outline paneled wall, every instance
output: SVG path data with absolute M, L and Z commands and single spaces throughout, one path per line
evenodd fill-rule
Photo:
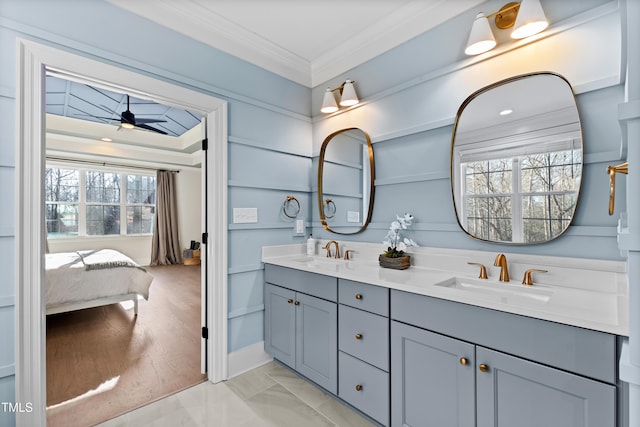
M 262 285 L 261 246 L 302 241 L 301 237 L 293 237 L 293 223 L 279 214 L 282 203 L 288 194 L 296 196 L 303 206 L 302 218 L 310 218 L 309 207 L 312 126 L 310 118 L 310 90 L 245 62 L 117 8 L 102 0 L 75 2 L 73 8 L 60 7 L 59 2 L 25 2 L 21 0 L 7 0 L 0 7 L 0 183 L 0 205 L 7 207 L 0 214 L 0 269 L 2 276 L 0 283 L 0 402 L 13 402 L 15 394 L 14 362 L 15 340 L 14 310 L 15 306 L 14 268 L 15 223 L 14 219 L 15 183 L 14 137 L 16 100 L 16 38 L 26 38 L 190 88 L 228 101 L 229 157 L 229 207 L 256 207 L 260 216 L 257 224 L 229 224 L 229 351 L 262 340 Z M 0 425 L 14 425 L 14 415 L 0 410 Z
M 313 89 L 314 108 L 319 109 L 321 88 L 337 85 L 342 78 L 354 79 L 363 102 L 359 107 L 327 117 L 316 113 L 314 127 L 314 156 L 318 155 L 323 138 L 337 129 L 356 126 L 370 133 L 374 146 L 376 165 L 375 205 L 371 224 L 365 232 L 348 238 L 357 241 L 382 242 L 394 215 L 410 212 L 414 215 L 413 236 L 420 245 L 427 246 L 607 259 L 621 259 L 616 242 L 617 216 L 608 217 L 608 179 L 605 165 L 618 163 L 623 156 L 616 106 L 624 100 L 621 16 L 617 2 L 565 2 L 561 10 L 555 2 L 543 1 L 543 5 L 552 24 L 551 28 L 533 41 L 510 42 L 501 40 L 496 50 L 478 57 L 466 58 L 462 52 L 475 11 L 462 15 L 434 30 L 408 42 L 412 49 L 402 46 L 352 70 L 347 74 Z M 583 127 L 585 163 L 581 193 L 574 222 L 565 235 L 552 242 L 531 246 L 511 246 L 486 243 L 468 237 L 458 226 L 452 202 L 449 175 L 450 150 L 454 118 L 460 105 L 466 97 L 481 87 L 508 77 L 537 71 L 554 71 L 566 77 L 574 89 Z M 317 213 L 314 217 L 314 234 L 324 238 L 335 237 L 321 229 Z M 616 198 L 616 212 L 625 211 L 624 197 Z M 495 1 L 486 4 L 486 11 L 500 8 Z M 459 56 L 453 62 L 445 63 L 456 48 Z M 620 179 L 617 191 L 623 196 L 625 179 Z M 398 73 L 407 76 L 414 76 L 403 81 L 397 78 Z M 424 56 L 430 59 L 412 62 L 412 58 Z M 449 41 L 438 47 L 437 38 Z

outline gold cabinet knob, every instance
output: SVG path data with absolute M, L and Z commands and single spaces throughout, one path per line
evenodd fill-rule
M 358 294 L 355 295 L 355 297 L 357 300 L 361 300 L 363 297 L 362 295 L 358 293 Z
M 459 359 L 459 363 L 464 366 L 466 366 L 468 363 L 468 359 L 464 357 L 462 357 Z
M 292 299 L 288 299 L 287 301 L 289 304 L 293 303 L 293 300 Z
M 355 390 L 358 391 L 362 391 L 363 387 L 363 386 L 359 384 L 355 386 Z
M 294 303 L 294 305 L 298 306 L 299 304 L 300 306 L 300 302 L 296 300 Z
M 479 368 L 480 371 L 485 373 L 489 371 L 489 366 L 485 364 L 481 364 L 480 363 Z
M 361 340 L 363 336 L 361 335 L 363 334 L 357 333 L 355 336 L 355 337 L 357 340 Z

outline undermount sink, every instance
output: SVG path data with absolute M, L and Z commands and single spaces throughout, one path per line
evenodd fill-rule
M 300 256 L 302 257 L 292 259 L 292 261 L 303 264 L 308 268 L 324 268 L 335 269 L 337 270 L 342 260 L 333 258 L 322 257 L 312 256 Z
M 488 299 L 506 304 L 517 305 L 543 305 L 549 302 L 553 294 L 553 290 L 537 287 L 533 287 L 517 284 L 512 284 L 501 282 L 499 283 L 481 279 L 454 277 L 436 284 L 435 286 L 458 290 L 471 296 L 484 299 Z

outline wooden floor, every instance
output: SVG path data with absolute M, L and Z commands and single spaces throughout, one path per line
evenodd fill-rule
M 139 316 L 133 317 L 133 308 L 119 304 L 55 315 L 47 316 L 47 422 L 49 426 L 91 426 L 206 380 L 200 371 L 200 266 L 148 266 L 148 271 L 154 276 L 148 301 L 139 300 Z

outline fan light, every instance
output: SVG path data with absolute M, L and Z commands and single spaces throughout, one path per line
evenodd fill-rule
M 128 129 L 134 129 L 134 125 L 130 123 L 124 122 L 126 123 L 121 123 L 121 127 Z
M 354 85 L 355 81 L 351 80 L 347 80 L 339 86 L 333 89 L 327 88 L 325 92 L 322 105 L 320 111 L 323 113 L 335 113 L 339 108 L 333 92 L 338 91 L 339 89 L 341 97 L 339 105 L 343 107 L 348 107 L 353 106 L 359 103 L 359 100 L 356 93 Z
M 523 0 L 519 3 L 515 2 L 508 3 L 502 7 L 499 11 L 486 16 L 482 13 L 478 13 L 473 23 L 465 51 L 466 55 L 475 55 L 483 53 L 493 49 L 496 45 L 496 41 L 487 18 L 494 18 L 495 25 L 497 29 L 504 29 L 513 28 L 510 38 L 519 39 L 525 38 L 539 33 L 548 27 L 549 23 L 545 15 L 539 0 Z

